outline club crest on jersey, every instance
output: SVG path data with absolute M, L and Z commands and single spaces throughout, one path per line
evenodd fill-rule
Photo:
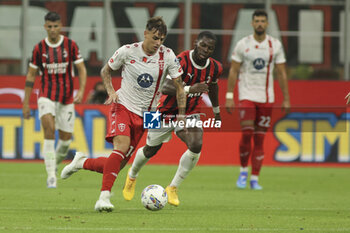
M 151 86 L 153 82 L 154 79 L 153 78 L 150 74 L 145 73 L 138 76 L 137 81 L 137 83 L 143 88 L 147 88 Z
M 119 131 L 122 132 L 125 130 L 126 125 L 123 123 L 119 123 L 118 126 Z
M 265 66 L 265 62 L 262 58 L 258 58 L 253 61 L 253 65 L 255 69 L 260 70 L 264 68 Z

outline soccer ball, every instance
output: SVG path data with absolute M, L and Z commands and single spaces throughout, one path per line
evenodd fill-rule
M 164 188 L 162 186 L 155 184 L 146 187 L 143 191 L 141 195 L 141 201 L 143 205 L 146 209 L 154 211 L 161 210 L 166 205 L 167 201 L 167 195 Z

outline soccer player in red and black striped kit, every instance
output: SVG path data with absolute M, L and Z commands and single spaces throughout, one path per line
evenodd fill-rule
M 42 149 L 47 173 L 47 188 L 56 188 L 56 167 L 65 157 L 68 151 L 71 141 L 75 117 L 74 103 L 79 103 L 82 101 L 86 82 L 86 69 L 77 44 L 72 40 L 60 34 L 62 26 L 60 16 L 55 12 L 50 12 L 45 15 L 45 22 L 44 27 L 47 32 L 47 37 L 38 43 L 34 48 L 26 77 L 25 88 L 25 97 L 23 103 L 23 117 L 28 120 L 30 116 L 30 110 L 29 101 L 38 69 L 41 76 L 41 80 L 38 104 L 39 117 L 44 131 L 44 140 Z M 73 64 L 76 66 L 79 78 L 79 89 L 75 96 L 73 96 L 74 87 L 73 82 L 74 71 Z M 59 137 L 55 150 L 55 130 L 58 129 Z
M 221 120 L 218 99 L 218 87 L 217 82 L 222 72 L 222 64 L 209 56 L 213 54 L 217 40 L 215 35 L 208 31 L 203 31 L 198 36 L 194 46 L 194 50 L 188 50 L 181 53 L 177 56 L 184 72 L 181 76 L 185 86 L 184 89 L 187 95 L 186 108 L 186 118 L 200 120 L 200 114 L 199 104 L 201 100 L 201 95 L 207 91 L 212 104 L 215 120 Z M 146 145 L 138 150 L 134 161 L 128 173 L 123 191 L 123 195 L 126 200 L 131 200 L 134 195 L 136 178 L 140 170 L 152 156 L 154 156 L 161 147 L 164 142 L 168 142 L 171 138 L 172 132 L 175 131 L 176 135 L 187 145 L 187 149 L 181 157 L 177 171 L 171 183 L 165 188 L 168 195 L 168 202 L 177 207 L 180 203 L 177 192 L 179 186 L 189 173 L 195 166 L 199 159 L 202 146 L 203 129 L 200 127 L 187 127 L 187 133 L 182 128 L 174 127 L 166 129 L 148 131 L 147 140 Z M 175 87 L 168 81 L 161 92 L 166 95 L 162 95 L 158 109 L 164 116 L 177 116 L 178 110 L 175 94 Z

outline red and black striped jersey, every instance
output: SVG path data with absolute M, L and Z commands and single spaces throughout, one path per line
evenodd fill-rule
M 198 65 L 193 61 L 192 57 L 193 50 L 188 50 L 179 54 L 177 57 L 179 61 L 184 72 L 181 76 L 185 86 L 190 86 L 196 83 L 202 83 L 204 82 L 208 84 L 217 82 L 223 70 L 221 63 L 211 57 L 207 59 L 207 63 L 202 67 Z M 166 115 L 176 115 L 178 112 L 177 101 L 176 96 L 163 95 L 160 100 L 158 107 L 159 111 Z M 201 93 L 191 93 L 187 95 L 186 108 L 186 114 L 198 113 L 199 107 L 202 101 L 201 98 Z
M 78 46 L 74 41 L 62 35 L 61 35 L 60 39 L 55 45 L 49 42 L 48 38 L 46 38 L 41 41 L 34 47 L 30 64 L 30 66 L 36 69 L 38 68 L 41 76 L 41 80 L 39 97 L 45 97 L 64 104 L 69 104 L 73 102 L 73 78 L 74 74 L 73 63 L 75 64 L 83 62 Z

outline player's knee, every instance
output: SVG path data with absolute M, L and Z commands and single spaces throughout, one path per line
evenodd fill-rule
M 200 153 L 201 151 L 202 145 L 202 141 L 201 141 L 197 140 L 199 141 L 194 141 L 189 144 L 188 143 L 188 148 L 191 152 L 196 153 Z
M 150 158 L 154 156 L 158 151 L 161 148 L 162 144 L 161 144 L 157 146 L 151 146 L 145 145 L 143 149 L 144 155 L 146 158 Z
M 55 137 L 55 128 L 53 127 L 48 127 L 44 128 L 44 137 L 47 139 L 54 139 Z

